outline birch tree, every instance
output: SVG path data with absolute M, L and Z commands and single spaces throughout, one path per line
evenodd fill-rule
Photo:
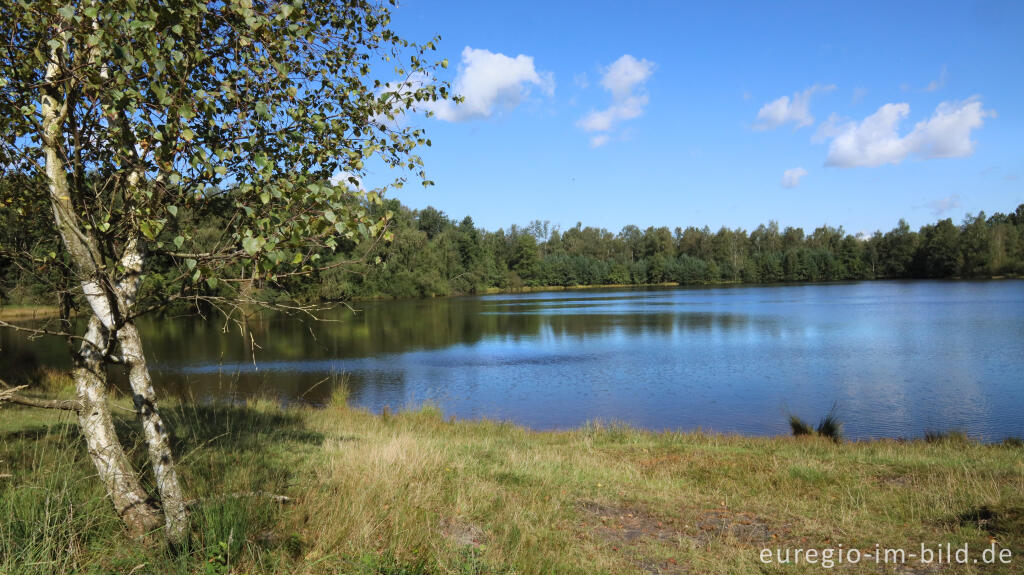
M 227 312 L 255 297 L 249 285 L 309 274 L 324 266 L 321 256 L 345 242 L 387 240 L 387 214 L 375 209 L 385 189 L 365 190 L 356 184 L 370 166 L 400 168 L 391 186 L 401 186 L 406 177 L 429 184 L 415 149 L 430 142 L 400 117 L 425 102 L 448 97 L 447 86 L 434 82 L 433 69 L 447 63 L 427 60 L 436 40 L 421 44 L 407 42 L 390 29 L 390 6 L 366 0 L 288 2 L 248 0 L 158 2 L 143 0 L 0 0 L 0 175 L 9 185 L 0 187 L 0 205 L 6 219 L 51 238 L 34 249 L 0 245 L 0 256 L 20 261 L 25 268 L 57 270 L 53 296 L 62 313 L 57 328 L 9 326 L 31 333 L 66 337 L 73 359 L 77 399 L 61 401 L 32 400 L 9 390 L 2 399 L 75 412 L 98 476 L 129 534 L 138 537 L 162 527 L 169 543 L 181 543 L 188 534 L 187 510 L 136 319 L 177 300 L 188 299 Z M 108 401 L 108 366 L 126 369 L 158 493 L 146 493 L 115 433 Z M 191 222 L 214 212 L 225 223 L 216 235 L 198 233 Z M 149 278 L 155 261 L 175 277 L 156 286 Z

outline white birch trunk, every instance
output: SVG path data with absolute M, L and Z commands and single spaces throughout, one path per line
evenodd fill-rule
M 131 465 L 116 434 L 107 400 L 107 380 L 101 350 L 106 348 L 109 334 L 95 315 L 90 321 L 73 375 L 81 408 L 78 413 L 80 428 L 85 439 L 90 457 L 118 515 L 122 520 L 131 536 L 138 538 L 159 527 L 161 522 L 160 513 L 150 502 L 149 498 L 139 483 L 137 475 Z
M 113 311 L 119 310 L 109 280 L 102 271 L 102 258 L 93 238 L 82 231 L 72 201 L 61 151 L 62 126 L 66 116 L 66 108 L 59 100 L 60 90 L 56 87 L 60 69 L 58 50 L 52 47 L 41 98 L 43 122 L 42 140 L 50 197 L 55 223 L 81 282 L 83 292 L 92 312 L 83 344 L 76 357 L 76 365 L 73 374 L 81 407 L 79 414 L 80 427 L 87 444 L 89 454 L 116 510 L 131 535 L 137 537 L 144 535 L 160 525 L 161 512 L 151 504 L 116 434 L 107 401 L 108 384 L 105 370 L 111 342 L 111 330 L 118 326 Z M 169 473 L 156 470 L 169 468 L 176 492 L 172 492 L 174 521 L 168 520 L 168 537 L 173 541 L 179 541 L 185 532 L 178 508 L 183 507 L 169 450 L 162 454 L 160 467 L 154 466 L 159 481 Z M 159 425 L 149 425 L 163 433 L 163 446 L 167 446 L 166 433 L 157 415 L 155 420 Z M 133 357 L 141 357 L 141 346 L 136 344 L 131 348 L 137 352 Z
M 142 424 L 148 448 L 150 463 L 154 474 L 164 513 L 167 539 L 173 544 L 180 544 L 187 535 L 188 519 L 187 510 L 170 447 L 169 436 L 158 409 L 152 380 L 143 351 L 142 341 L 135 323 L 130 314 L 135 302 L 141 277 L 144 255 L 136 239 L 132 238 L 127 244 L 121 260 L 123 275 L 115 288 L 124 319 L 116 334 L 120 347 L 121 358 L 128 367 L 129 380 L 133 393 L 133 401 Z

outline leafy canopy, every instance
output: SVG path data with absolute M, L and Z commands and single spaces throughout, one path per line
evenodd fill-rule
M 285 2 L 249 0 L 160 2 L 143 0 L 89 0 L 65 3 L 48 0 L 0 0 L 0 177 L 21 184 L 0 187 L 0 208 L 53 227 L 37 216 L 56 175 L 47 172 L 44 143 L 53 143 L 76 223 L 106 265 L 116 266 L 119 249 L 133 239 L 144 243 L 149 255 L 168 258 L 194 292 L 228 282 L 309 272 L 317 266 L 320 253 L 342 242 L 386 238 L 387 211 L 377 210 L 384 189 L 363 190 L 358 184 L 370 164 L 401 169 L 393 184 L 400 187 L 409 173 L 428 185 L 416 147 L 430 144 L 421 130 L 403 125 L 400 117 L 423 101 L 449 97 L 447 85 L 434 83 L 433 70 L 448 63 L 426 60 L 437 39 L 420 45 L 402 39 L 389 29 L 389 6 L 363 0 Z M 219 234 L 198 234 L 189 223 L 213 212 L 224 222 Z M 47 96 L 54 104 L 55 118 L 47 119 Z

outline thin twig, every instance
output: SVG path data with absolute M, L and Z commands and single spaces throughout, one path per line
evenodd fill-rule
M 41 336 L 45 335 L 63 337 L 75 339 L 84 339 L 80 336 L 76 336 L 68 332 L 60 332 L 41 329 L 29 328 L 13 324 L 0 320 L 0 327 L 3 327 L 17 331 L 30 333 L 35 336 Z

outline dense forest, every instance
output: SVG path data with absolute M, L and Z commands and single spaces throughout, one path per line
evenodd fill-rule
M 330 301 L 358 298 L 389 297 L 404 298 L 473 293 L 544 286 L 633 285 L 668 283 L 690 284 L 807 282 L 907 278 L 980 278 L 1024 275 L 1024 204 L 1009 213 L 967 215 L 959 224 L 947 218 L 913 231 L 903 219 L 893 230 L 865 237 L 848 234 L 840 227 L 821 226 L 808 233 L 801 228 L 784 227 L 771 220 L 751 231 L 741 229 L 679 228 L 626 226 L 617 233 L 580 224 L 565 230 L 541 221 L 491 232 L 477 227 L 470 216 L 457 221 L 432 207 L 413 211 L 393 199 L 366 209 L 392 213 L 393 241 L 387 244 L 344 245 L 324 259 L 344 264 L 319 273 L 313 281 L 255 280 L 266 296 L 304 301 Z M 47 277 L 60 272 L 59 267 L 42 265 L 36 269 L 15 266 L 0 253 L 0 301 L 6 304 L 52 303 L 52 292 Z M 44 253 L 53 235 L 14 225 L 15 214 L 0 215 L 0 245 L 5 249 Z M 215 285 L 190 286 L 168 270 L 155 269 L 149 276 L 149 288 L 163 290 L 197 289 L 216 290 Z M 214 218 L 200 226 L 215 238 L 223 223 Z
M 490 232 L 476 227 L 470 216 L 458 221 L 435 209 L 410 210 L 392 201 L 394 241 L 381 249 L 385 264 L 321 276 L 314 296 L 325 299 L 381 296 L 408 297 L 483 292 L 489 288 L 514 289 L 526 286 L 579 286 L 609 284 L 655 284 L 669 282 L 688 284 L 808 282 L 892 278 L 987 277 L 1024 274 L 1024 204 L 1009 214 L 967 216 L 959 225 L 947 218 L 913 232 L 902 219 L 895 229 L 868 237 L 848 235 L 842 228 L 822 226 L 807 234 L 802 228 L 781 228 L 774 220 L 753 230 L 651 227 L 643 230 L 630 224 L 617 233 L 581 224 L 563 230 L 540 221 Z

